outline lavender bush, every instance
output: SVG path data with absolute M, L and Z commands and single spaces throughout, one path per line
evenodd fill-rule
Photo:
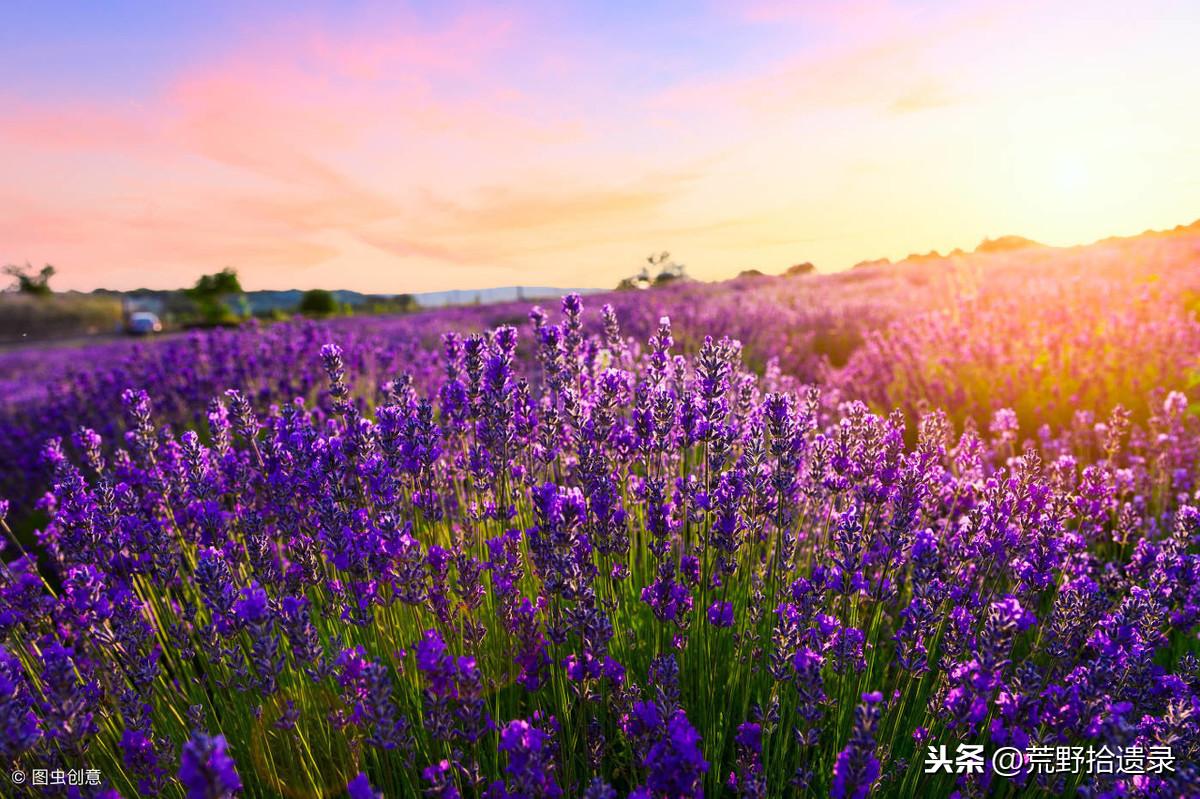
M 596 314 L 570 295 L 553 314 L 537 308 L 517 327 L 510 308 L 445 312 L 441 341 L 429 341 L 428 319 L 297 325 L 189 336 L 122 353 L 110 364 L 46 375 L 45 391 L 5 412 L 3 450 L 24 458 L 5 486 L 27 506 L 7 512 L 8 561 L 0 573 L 0 746 L 14 769 L 98 769 L 103 784 L 60 789 L 76 796 L 624 797 L 758 796 L 1198 796 L 1200 720 L 1200 428 L 1182 389 L 1196 349 L 1196 321 L 1181 310 L 1124 317 L 1127 347 L 1067 315 L 1006 329 L 1002 302 L 942 327 L 939 293 L 856 321 L 864 344 L 843 368 L 811 353 L 816 321 L 782 345 L 783 326 L 745 337 L 700 338 L 698 323 L 720 332 L 721 303 L 769 303 L 768 292 L 753 288 L 679 290 L 679 295 L 622 296 Z M 1173 754 L 1172 768 L 1140 774 L 1039 773 L 1030 763 L 1017 774 L 925 772 L 929 747 L 1088 746 Z M 1068 337 L 1081 330 L 1071 359 L 1055 353 L 1036 380 L 1016 374 L 1040 336 Z M 951 380 L 983 359 L 981 338 L 1009 330 L 987 367 L 1013 381 Z M 675 316 L 647 320 L 645 307 L 676 302 L 692 308 L 682 334 Z M 1095 382 L 1066 387 L 1103 352 Z M 834 284 L 849 304 L 857 283 Z M 1063 288 L 1064 308 L 1084 296 Z

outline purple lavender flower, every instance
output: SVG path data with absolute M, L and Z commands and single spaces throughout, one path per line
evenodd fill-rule
M 138 777 L 138 791 L 144 794 L 158 794 L 165 775 L 164 769 L 160 766 L 160 760 L 154 741 L 142 729 L 128 728 L 121 735 L 120 746 L 125 767 Z
M 14 763 L 17 757 L 34 746 L 42 736 L 38 718 L 33 708 L 33 699 L 22 665 L 12 653 L 0 646 L 0 756 Z
M 507 781 L 506 796 L 540 799 L 546 797 L 559 797 L 564 794 L 555 779 L 550 736 L 544 731 L 524 720 L 519 719 L 510 722 L 500 730 L 499 750 L 507 755 L 507 764 L 505 770 Z
M 262 722 L 283 740 L 326 721 L 355 743 L 368 770 L 431 796 L 694 796 L 705 790 L 749 797 L 806 793 L 828 783 L 836 797 L 889 793 L 927 743 L 978 737 L 1019 748 L 1097 741 L 1116 747 L 1195 749 L 1200 663 L 1185 647 L 1200 622 L 1200 426 L 1180 383 L 1200 345 L 1200 325 L 1165 295 L 1138 311 L 1124 297 L 1146 289 L 1091 263 L 1087 279 L 1013 291 L 1011 283 L 1038 283 L 997 263 L 970 302 L 929 285 L 892 307 L 883 288 L 901 273 L 870 274 L 869 299 L 847 305 L 857 281 L 741 281 L 718 288 L 691 283 L 615 295 L 596 320 L 570 295 L 557 318 L 536 309 L 530 341 L 518 340 L 515 307 L 460 308 L 429 314 L 200 332 L 121 350 L 97 349 L 53 381 L 25 380 L 38 396 L 0 404 L 0 484 L 14 502 L 0 517 L 9 562 L 0 565 L 0 751 L 12 759 L 120 763 L 119 788 L 151 795 L 182 760 L 218 795 L 229 795 L 209 757 L 255 748 L 248 732 Z M 1188 756 L 1173 775 L 1092 775 L 1078 789 L 1091 796 L 1188 795 L 1196 777 Z M 175 764 L 161 719 L 220 720 L 230 746 L 204 736 Z M 868 693 L 857 710 L 841 706 L 865 676 L 886 690 L 894 717 L 881 724 L 882 697 Z M 1048 774 L 1014 778 L 1015 791 L 1063 792 L 1074 785 Z M 1156 257 L 1178 295 L 1200 287 L 1188 270 Z M 732 720 L 707 705 L 728 693 L 748 714 Z M 495 727 L 490 712 L 521 707 L 532 715 Z M 962 795 L 987 793 L 983 777 L 956 784 Z M 377 794 L 363 774 L 345 788 L 364 797 Z M 1096 306 L 1112 311 L 1111 325 L 1089 323 Z M 853 712 L 850 741 L 830 734 Z M 336 710 L 316 699 L 335 685 Z
M 723 602 L 718 600 L 713 602 L 709 607 L 707 611 L 707 617 L 711 625 L 718 627 L 732 627 L 734 618 L 733 607 L 732 602 Z
M 69 750 L 82 751 L 88 739 L 97 732 L 96 714 L 99 691 L 93 675 L 95 664 L 72 648 L 63 646 L 56 640 L 44 637 L 40 642 L 42 669 L 40 677 L 44 699 L 41 709 L 43 725 L 48 739 L 56 741 Z
M 760 799 L 767 795 L 767 786 L 762 764 L 762 725 L 756 722 L 744 722 L 738 726 L 735 741 L 738 749 L 737 766 L 737 774 L 731 773 L 732 786 L 742 799 Z
M 411 747 L 408 719 L 400 714 L 392 696 L 393 686 L 387 667 L 380 663 L 366 658 L 364 649 L 360 646 L 343 650 L 336 659 L 337 675 L 345 697 L 352 710 L 349 721 L 365 727 L 367 743 L 385 750 Z
M 700 751 L 700 736 L 692 726 L 683 710 L 678 710 L 666 721 L 659 738 L 651 745 L 642 760 L 642 764 L 646 771 L 646 779 L 642 789 L 647 796 L 663 799 L 670 797 L 703 797 L 702 777 L 710 767 Z
M 180 758 L 179 778 L 187 793 L 188 799 L 231 799 L 241 790 L 242 784 L 237 772 L 233 758 L 228 753 L 224 735 L 211 736 L 201 732 L 195 732 L 183 747 Z
M 422 770 L 422 778 L 429 784 L 425 789 L 425 795 L 435 799 L 460 799 L 461 794 L 455 783 L 455 769 L 449 760 L 445 759 L 428 766 Z
M 383 795 L 373 789 L 366 774 L 361 772 L 348 783 L 347 788 L 349 799 L 382 799 Z
M 880 716 L 878 705 L 883 699 L 880 692 L 862 694 L 862 702 L 856 710 L 855 721 L 849 742 L 838 755 L 834 765 L 831 792 L 832 799 L 866 799 L 880 774 L 880 763 L 875 754 L 875 729 Z

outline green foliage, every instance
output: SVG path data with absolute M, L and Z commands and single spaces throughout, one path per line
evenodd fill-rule
M 336 313 L 338 309 L 338 304 L 332 292 L 324 289 L 314 289 L 304 292 L 297 309 L 302 313 L 309 316 L 327 316 Z
M 277 322 L 286 321 L 292 317 L 286 310 L 279 308 L 272 308 L 267 310 L 257 312 L 253 315 L 258 319 L 269 322 Z
M 197 322 L 209 326 L 233 324 L 248 315 L 248 309 L 236 271 L 229 266 L 217 273 L 201 276 L 192 288 L 185 290 L 185 294 L 193 301 L 198 317 Z M 231 305 L 237 306 L 237 311 Z
M 38 296 L 48 296 L 53 293 L 49 285 L 50 278 L 56 273 L 56 268 L 49 264 L 44 265 L 40 271 L 34 273 L 31 265 L 27 262 L 23 267 L 12 264 L 4 266 L 4 273 L 14 278 L 11 289 L 23 294 Z
M 206 297 L 217 297 L 240 294 L 244 293 L 239 281 L 236 270 L 229 266 L 219 272 L 209 275 L 203 275 L 197 281 L 194 287 L 187 291 L 195 298 Z
M 25 292 L 0 292 L 0 341 L 33 341 L 51 338 L 80 336 L 109 332 L 119 329 L 122 318 L 122 307 L 118 296 L 83 294 L 72 292 L 52 294 L 48 296 Z
M 409 313 L 419 310 L 420 306 L 411 294 L 399 294 L 397 295 L 369 295 L 358 310 L 362 313 L 376 315 Z

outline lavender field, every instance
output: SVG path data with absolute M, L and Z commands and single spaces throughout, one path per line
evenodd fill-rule
M 1069 250 L 1038 249 L 896 264 L 800 278 L 750 277 L 525 305 L 458 308 L 400 317 L 281 323 L 129 343 L 0 352 L 0 493 L 7 562 L 0 574 L 0 751 L 11 769 L 93 770 L 97 785 L 1 788 L 15 795 L 217 797 L 786 797 L 1198 797 L 1200 784 L 1200 233 L 1136 238 Z M 1118 770 L 1047 768 L 1036 753 L 1079 747 L 1120 757 Z M 930 748 L 953 759 L 964 747 L 983 746 L 980 769 L 928 769 Z M 1014 772 L 997 775 L 988 756 L 1002 746 L 1025 753 Z

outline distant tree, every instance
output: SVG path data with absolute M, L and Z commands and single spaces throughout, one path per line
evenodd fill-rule
M 47 296 L 53 293 L 49 285 L 49 281 L 57 271 L 52 265 L 46 264 L 40 271 L 35 274 L 31 265 L 27 262 L 23 267 L 11 264 L 4 267 L 4 273 L 15 279 L 10 289 L 21 293 L 39 296 Z
M 268 309 L 254 312 L 254 317 L 263 321 L 274 322 L 286 321 L 290 318 L 290 314 L 282 308 L 277 307 L 273 307 Z
M 368 314 L 394 314 L 409 313 L 419 309 L 419 305 L 414 297 L 410 294 L 398 294 L 396 295 L 367 295 L 361 307 L 362 312 Z
M 226 324 L 238 321 L 238 315 L 231 307 L 231 303 L 237 304 L 244 315 L 248 309 L 236 270 L 229 266 L 217 273 L 201 276 L 192 288 L 185 290 L 185 294 L 193 300 L 204 324 Z
M 686 266 L 667 259 L 671 256 L 667 250 L 655 255 L 648 256 L 647 260 L 651 267 L 655 267 L 659 270 L 653 281 L 655 285 L 663 285 L 678 280 L 686 279 Z
M 649 255 L 646 259 L 647 266 L 643 266 L 638 274 L 622 279 L 615 288 L 622 290 L 644 289 L 682 279 L 686 279 L 686 267 L 673 261 L 669 261 L 670 254 L 666 251 Z M 651 274 L 652 269 L 657 270 L 657 274 L 652 279 Z
M 748 269 L 740 272 L 738 275 L 739 278 L 744 278 L 761 277 L 765 274 L 763 272 L 757 269 Z
M 302 296 L 298 308 L 301 313 L 312 316 L 325 316 L 334 314 L 338 309 L 336 299 L 332 292 L 324 289 L 313 289 L 305 292 Z
M 809 262 L 803 262 L 792 266 L 787 269 L 784 274 L 787 277 L 796 277 L 811 274 L 815 271 L 815 266 Z
M 620 281 L 617 286 L 617 290 L 632 290 L 649 288 L 651 284 L 651 279 L 648 268 L 643 267 L 637 275 L 625 278 Z
M 661 286 L 681 279 L 685 276 L 682 273 L 671 270 L 665 270 L 656 275 L 653 282 L 655 286 Z
M 202 296 L 217 297 L 244 293 L 239 280 L 236 270 L 231 267 L 227 267 L 219 272 L 209 275 L 202 275 L 197 281 L 194 287 L 188 291 L 195 297 Z

